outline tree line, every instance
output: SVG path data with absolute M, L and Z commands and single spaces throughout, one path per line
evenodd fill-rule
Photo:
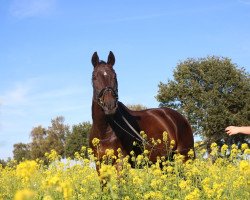
M 60 155 L 64 158 L 65 157 L 73 157 L 75 152 L 81 151 L 82 146 L 88 146 L 88 134 L 92 125 L 88 122 L 80 123 L 71 127 L 65 124 L 63 116 L 59 116 L 51 120 L 51 125 L 46 128 L 40 125 L 33 128 L 30 134 L 31 142 L 26 144 L 24 143 L 20 143 L 14 144 L 13 157 L 18 162 L 24 159 L 35 159 L 39 158 L 46 162 L 46 158 L 45 153 L 54 150 Z

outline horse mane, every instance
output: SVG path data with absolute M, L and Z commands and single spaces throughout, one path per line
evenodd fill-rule
M 114 116 L 110 117 L 109 118 L 109 123 L 116 135 L 121 141 L 123 148 L 125 148 L 128 153 L 132 151 L 133 150 L 134 151 L 136 155 L 138 155 L 142 153 L 142 142 L 138 140 L 138 136 L 134 133 L 124 120 L 122 117 L 125 117 L 126 119 L 133 128 L 139 133 L 141 131 L 138 124 L 135 116 L 133 116 L 128 112 L 129 110 L 124 104 L 118 101 L 118 107 L 117 111 Z M 134 142 L 138 143 L 136 144 L 138 145 L 133 145 Z

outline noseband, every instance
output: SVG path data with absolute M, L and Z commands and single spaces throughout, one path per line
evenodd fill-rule
M 104 107 L 104 102 L 102 100 L 103 94 L 104 96 L 106 92 L 110 92 L 111 91 L 113 96 L 116 98 L 116 103 L 118 100 L 118 92 L 116 88 L 116 90 L 111 87 L 104 87 L 106 88 L 101 89 L 103 90 L 97 91 L 97 96 L 96 94 L 97 98 L 97 103 L 102 107 Z

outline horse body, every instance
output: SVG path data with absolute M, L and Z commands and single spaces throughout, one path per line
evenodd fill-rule
M 168 147 L 170 142 L 174 139 L 175 143 L 173 146 L 173 151 L 177 150 L 181 154 L 187 156 L 188 151 L 193 148 L 194 144 L 193 135 L 191 127 L 188 122 L 181 114 L 174 110 L 169 108 L 153 108 L 155 109 L 150 109 L 139 111 L 132 111 L 128 109 L 127 110 L 136 120 L 138 124 L 141 131 L 145 131 L 148 139 L 153 138 L 156 140 L 158 139 L 163 140 L 163 133 L 165 130 L 168 134 Z M 165 156 L 167 152 L 166 146 L 163 142 L 154 148 L 149 145 L 145 146 L 151 151 L 151 156 L 150 160 L 155 161 L 157 156 Z
M 149 141 L 151 140 L 146 141 L 139 135 L 140 131 L 144 131 L 147 135 L 148 139 L 153 138 L 162 140 L 162 135 L 165 130 L 168 134 L 168 147 L 171 140 L 175 141 L 172 151 L 176 150 L 180 153 L 185 156 L 185 160 L 187 159 L 188 151 L 193 148 L 194 144 L 193 136 L 191 128 L 188 122 L 181 114 L 174 110 L 169 108 L 164 108 L 148 109 L 140 111 L 133 111 L 128 109 L 125 105 L 118 101 L 118 88 L 116 76 L 113 66 L 115 61 L 114 54 L 110 52 L 107 63 L 101 60 L 100 62 L 96 52 L 92 58 L 92 63 L 94 67 L 93 76 L 93 88 L 92 115 L 93 123 L 89 138 L 90 146 L 94 151 L 95 156 L 101 159 L 107 149 L 113 149 L 117 156 L 117 149 L 120 148 L 124 156 L 129 155 L 132 150 L 138 155 L 143 152 L 139 146 L 143 144 L 151 152 L 149 159 L 155 163 L 157 156 L 166 156 L 170 149 L 166 149 L 166 144 L 162 143 L 154 145 Z M 91 141 L 94 138 L 99 138 L 100 142 L 98 150 L 93 145 Z M 140 145 L 133 145 L 135 141 Z

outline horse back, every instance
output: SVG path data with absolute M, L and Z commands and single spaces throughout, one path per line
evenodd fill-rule
M 178 112 L 170 108 L 156 108 L 143 110 L 139 111 L 135 111 L 129 110 L 126 106 L 121 103 L 120 106 L 122 106 L 136 121 L 139 127 L 140 131 L 144 131 L 147 135 L 148 138 L 161 139 L 163 138 L 163 132 L 166 131 L 169 137 L 169 141 L 174 140 L 175 142 L 175 148 L 179 150 L 180 152 L 187 151 L 193 147 L 194 143 L 192 130 L 190 125 L 185 117 Z

